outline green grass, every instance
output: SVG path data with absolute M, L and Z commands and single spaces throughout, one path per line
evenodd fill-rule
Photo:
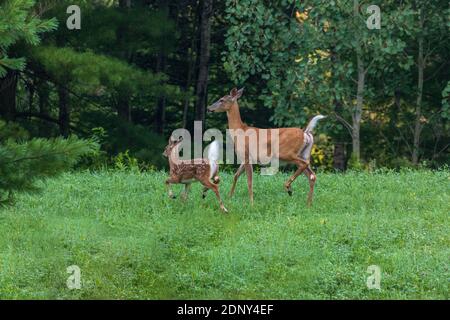
M 308 186 L 305 177 L 300 177 L 294 185 L 293 198 L 283 192 L 284 173 L 273 177 L 256 175 L 254 183 L 255 206 L 249 205 L 244 175 L 239 183 L 234 199 L 227 198 L 232 176 L 222 173 L 221 192 L 230 214 L 221 214 L 212 192 L 202 201 L 200 185 L 194 185 L 187 202 L 167 198 L 163 182 L 167 175 L 162 172 L 141 174 L 128 172 L 71 173 L 46 182 L 41 193 L 19 195 L 15 206 L 0 208 L 0 299 L 47 298 L 74 299 L 311 299 L 449 299 L 450 228 L 449 223 L 450 179 L 447 171 L 415 171 L 374 173 L 319 174 L 313 208 L 305 207 Z M 81 269 L 82 290 L 68 290 L 66 267 L 77 264 Z M 381 267 L 381 290 L 369 290 L 366 285 L 367 269 L 371 264 Z M 178 192 L 182 186 L 173 188 Z

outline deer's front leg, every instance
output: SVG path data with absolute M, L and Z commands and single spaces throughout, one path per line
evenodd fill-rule
M 253 172 L 253 168 L 252 164 L 245 164 L 245 168 L 247 177 L 248 190 L 251 204 L 253 205 L 254 201 L 252 184 Z
M 189 183 L 185 184 L 184 188 L 184 192 L 182 194 L 182 198 L 185 202 L 187 200 L 189 191 L 191 186 L 191 185 L 192 184 Z
M 232 187 L 230 192 L 229 195 L 231 198 L 233 195 L 235 190 L 236 184 L 240 176 L 243 172 L 245 168 L 245 164 L 244 163 L 240 165 L 240 166 L 236 172 L 234 176 L 233 181 Z
M 170 178 L 166 180 L 165 184 L 168 191 L 169 198 L 173 199 L 177 198 L 176 197 L 173 192 L 171 186 L 173 184 L 178 183 L 178 181 L 172 178 Z

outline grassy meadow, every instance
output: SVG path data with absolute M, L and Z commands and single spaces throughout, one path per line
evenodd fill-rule
M 241 177 L 234 198 L 227 197 L 233 175 L 222 173 L 221 178 L 221 193 L 230 214 L 221 214 L 212 192 L 202 201 L 200 185 L 194 184 L 187 201 L 168 199 L 163 183 L 167 175 L 163 172 L 146 173 L 114 171 L 70 173 L 44 182 L 40 193 L 18 195 L 14 205 L 0 208 L 0 299 L 355 299 L 449 299 L 450 269 L 450 171 L 443 170 L 364 173 L 351 172 L 344 174 L 319 173 L 314 202 L 311 208 L 306 208 L 307 182 L 303 175 L 293 185 L 294 194 L 290 198 L 282 188 L 288 174 L 279 174 L 273 177 L 256 175 L 254 179 L 255 203 L 253 207 L 248 203 L 245 175 Z M 82 289 L 70 290 L 66 287 L 67 274 L 66 267 L 76 265 L 81 268 Z M 366 283 L 370 264 L 381 267 L 381 290 L 368 289 Z M 174 186 L 175 193 L 181 191 L 183 186 Z

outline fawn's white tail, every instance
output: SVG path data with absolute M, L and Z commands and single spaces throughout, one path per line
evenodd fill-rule
M 313 117 L 309 123 L 304 131 L 305 132 L 312 132 L 312 131 L 315 127 L 318 121 L 324 118 L 326 118 L 327 117 L 322 115 L 318 115 L 314 117 Z
M 208 160 L 210 160 L 212 162 L 217 162 L 219 159 L 219 152 L 220 154 L 219 146 L 219 142 L 216 140 L 215 140 L 208 146 L 208 150 L 207 154 Z
M 210 179 L 215 176 L 218 170 L 218 162 L 220 153 L 219 146 L 219 142 L 215 139 L 208 147 L 207 157 L 208 157 L 210 168 Z

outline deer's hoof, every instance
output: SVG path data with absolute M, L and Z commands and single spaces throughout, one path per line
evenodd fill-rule
M 206 194 L 202 194 L 202 199 L 205 199 L 206 198 Z
M 293 194 L 292 190 L 288 190 L 287 192 L 289 196 L 292 196 L 292 192 Z
M 176 195 L 169 195 L 169 198 L 172 199 L 176 199 L 177 198 Z

